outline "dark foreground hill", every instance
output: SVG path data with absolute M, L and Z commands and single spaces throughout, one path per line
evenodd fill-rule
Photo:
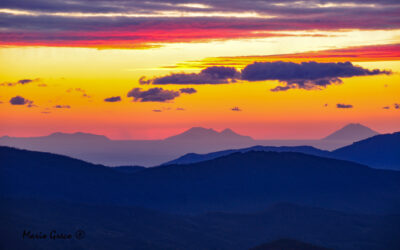
M 365 166 L 349 162 L 290 152 L 255 152 L 237 153 L 211 160 L 187 165 L 172 165 L 146 169 L 130 175 L 104 166 L 94 165 L 67 157 L 51 154 L 0 147 L 1 164 L 0 169 L 0 195 L 6 197 L 65 201 L 92 204 L 124 205 L 137 206 L 176 213 L 199 213 L 213 211 L 248 212 L 262 210 L 274 203 L 282 201 L 344 211 L 372 213 L 391 213 L 400 211 L 400 172 L 394 171 L 372 169 Z
M 303 242 L 291 239 L 282 239 L 267 243 L 266 243 L 256 247 L 249 249 L 252 250 L 332 250 L 327 248 L 318 246 Z
M 263 243 L 285 238 L 289 238 L 317 245 L 339 250 L 397 250 L 399 246 L 400 232 L 398 228 L 400 221 L 400 216 L 392 215 L 381 216 L 371 215 L 357 215 L 316 208 L 306 207 L 289 204 L 280 204 L 274 205 L 260 212 L 247 214 L 225 213 L 210 213 L 192 216 L 186 215 L 174 215 L 136 207 L 101 206 L 49 201 L 0 199 L 1 204 L 0 209 L 0 248 L 20 250 L 31 249 L 92 249 L 101 250 L 116 249 L 123 250 L 127 249 L 144 250 L 206 250 L 210 249 L 229 250 L 237 250 L 248 249 Z M 49 239 L 52 231 L 59 235 L 71 235 L 71 239 Z M 45 239 L 30 239 L 29 235 L 40 235 Z

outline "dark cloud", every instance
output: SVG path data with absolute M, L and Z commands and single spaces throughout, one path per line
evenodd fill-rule
M 383 109 L 390 109 L 390 107 L 388 106 L 384 106 Z
M 258 81 L 277 80 L 285 85 L 275 87 L 270 91 L 285 91 L 291 89 L 304 89 L 308 90 L 317 89 L 322 89 L 329 85 L 342 83 L 342 78 L 361 76 L 366 76 L 383 74 L 390 75 L 391 71 L 376 69 L 371 70 L 356 66 L 349 62 L 327 63 L 321 63 L 313 61 L 298 63 L 277 61 L 275 62 L 255 62 L 246 66 L 241 72 L 232 67 L 218 67 L 214 66 L 205 68 L 199 73 L 174 73 L 166 76 L 156 77 L 152 79 L 145 79 L 143 76 L 140 80 L 140 84 L 152 84 L 156 85 L 175 84 L 227 84 L 236 82 L 237 80 L 250 81 Z
M 33 80 L 31 79 L 21 79 L 23 80 L 19 80 L 18 83 L 23 84 L 25 84 L 33 82 Z
M 38 78 L 34 79 L 22 79 L 15 82 L 5 82 L 0 84 L 0 86 L 13 86 L 29 84 L 30 83 L 40 81 L 40 79 Z
M 27 10 L 34 11 L 50 12 L 111 13 L 118 13 L 157 14 L 161 11 L 183 11 L 187 13 L 194 11 L 198 14 L 213 12 L 227 13 L 236 12 L 253 12 L 261 15 L 265 14 L 274 15 L 274 17 L 268 16 L 270 25 L 266 26 L 268 29 L 278 19 L 282 26 L 286 26 L 284 20 L 288 22 L 298 23 L 301 28 L 302 23 L 307 24 L 313 23 L 323 25 L 342 25 L 343 22 L 350 26 L 359 26 L 367 28 L 367 24 L 372 25 L 371 29 L 375 28 L 376 23 L 380 24 L 386 20 L 388 27 L 393 27 L 397 23 L 388 23 L 389 20 L 393 21 L 398 20 L 394 14 L 398 11 L 399 5 L 398 1 L 384 1 L 374 0 L 370 1 L 352 0 L 333 0 L 328 2 L 337 4 L 323 7 L 318 5 L 328 3 L 325 0 L 305 1 L 299 1 L 297 2 L 280 0 L 274 1 L 234 0 L 197 0 L 196 3 L 205 5 L 208 8 L 196 8 L 189 5 L 182 5 L 189 2 L 183 0 L 179 1 L 174 0 L 168 1 L 161 0 L 155 1 L 129 0 L 115 0 L 111 1 L 93 0 L 68 1 L 56 0 L 52 1 L 46 0 L 37 0 L 33 1 L 29 0 L 2 0 L 0 3 L 0 8 Z M 139 18 L 117 17 L 109 18 L 99 17 L 87 20 L 88 18 L 76 18 L 76 26 L 79 21 L 93 24 L 101 22 L 124 26 L 128 23 L 136 24 L 143 20 L 149 19 L 154 21 L 162 18 L 153 18 L 147 17 Z M 361 22 L 372 15 L 378 17 L 373 23 L 370 19 L 366 24 Z M 58 23 L 55 17 L 46 15 L 38 17 L 46 18 L 56 23 Z M 354 7 L 346 7 L 339 4 L 352 2 Z M 324 22 L 326 19 L 330 21 L 336 16 L 336 22 Z M 374 7 L 366 7 L 361 4 L 374 4 Z M 74 19 L 63 16 L 57 18 L 62 19 Z M 204 22 L 204 18 L 199 18 L 198 23 Z M 82 24 L 82 27 L 87 29 L 92 28 Z M 15 17 L 15 15 L 6 15 L 10 18 Z M 191 18 L 182 18 L 183 20 L 187 21 Z M 163 19 L 168 22 L 168 17 Z M 42 19 L 39 23 L 45 23 Z M 291 28 L 296 29 L 297 25 Z
M 238 107 L 234 107 L 230 110 L 235 111 L 243 111 Z
M 169 84 L 196 84 L 225 84 L 235 82 L 235 78 L 238 78 L 240 74 L 235 68 L 231 67 L 220 67 L 214 66 L 203 69 L 200 73 L 173 73 L 169 75 L 160 77 L 156 77 L 152 79 L 146 79 L 143 77 L 139 79 L 140 84 L 166 85 Z
M 270 91 L 283 91 L 295 88 L 311 90 L 309 89 L 320 89 L 332 84 L 339 84 L 343 82 L 340 78 L 359 76 L 386 74 L 391 74 L 391 72 L 377 69 L 371 70 L 356 66 L 349 62 L 327 63 L 319 63 L 314 61 L 298 63 L 277 61 L 278 62 L 257 62 L 247 65 L 242 71 L 242 80 L 253 81 L 277 80 L 286 84 L 283 86 L 278 86 Z
M 344 109 L 348 109 L 353 108 L 353 105 L 349 104 L 345 104 L 339 103 L 335 106 L 338 108 Z
M 396 103 L 394 105 L 395 110 L 396 109 L 400 109 L 400 104 Z
M 29 45 L 89 47 L 109 45 L 132 47 L 150 47 L 163 42 L 202 41 L 206 40 L 263 37 L 277 35 L 271 31 L 291 31 L 361 29 L 369 30 L 378 29 L 400 29 L 400 1 L 358 0 L 332 0 L 290 1 L 282 0 L 270 1 L 238 0 L 196 0 L 195 4 L 202 4 L 206 8 L 197 8 L 184 0 L 154 1 L 130 0 L 114 0 L 110 1 L 96 0 L 65 1 L 60 0 L 1 0 L 0 9 L 18 10 L 36 12 L 31 15 L 24 15 L 4 13 L 0 13 L 0 43 L 11 45 Z M 99 14 L 90 17 L 68 16 L 68 13 L 82 13 Z M 254 13 L 259 18 L 247 17 L 236 17 L 237 13 Z M 177 13 L 176 17 L 159 15 L 164 12 Z M 227 16 L 212 17 L 208 14 L 217 13 Z M 205 16 L 196 17 L 184 16 L 192 13 Z M 127 14 L 140 14 L 144 16 L 123 16 Z M 101 14 L 115 14 L 112 18 Z M 64 14 L 57 16 L 56 12 Z
M 143 90 L 140 88 L 135 88 L 128 92 L 127 97 L 133 97 L 133 100 L 139 102 L 164 102 L 172 100 L 180 96 L 180 92 L 179 91 L 169 90 L 165 90 L 162 88 L 152 88 L 147 90 Z
M 33 104 L 33 101 L 32 101 L 20 96 L 14 96 L 16 97 L 12 97 L 9 102 L 12 105 L 27 105 L 27 107 L 33 107 L 37 106 Z
M 54 108 L 61 109 L 69 109 L 72 107 L 69 105 L 55 105 Z
M 113 97 L 105 98 L 104 101 L 107 102 L 117 102 L 121 101 L 121 97 L 119 96 L 115 96 Z
M 197 92 L 197 90 L 193 88 L 181 88 L 180 91 L 182 93 L 189 94 L 193 94 Z
M 10 104 L 15 105 L 24 105 L 29 102 L 28 101 L 28 100 L 20 96 L 14 96 L 16 97 L 12 97 L 10 100 Z
M 250 11 L 259 13 L 300 15 L 303 12 L 307 14 L 313 14 L 335 12 L 340 15 L 340 11 L 344 11 L 349 10 L 363 12 L 371 9 L 371 11 L 390 10 L 390 7 L 394 8 L 398 6 L 398 1 L 394 0 L 333 0 L 329 1 L 319 0 L 312 0 L 293 2 L 295 1 L 283 0 L 257 1 L 251 0 L 198 0 L 194 1 L 180 0 L 151 0 L 147 1 L 137 0 L 115 0 L 111 1 L 93 0 L 68 1 L 58 0 L 37 0 L 33 1 L 29 0 L 2 0 L 0 6 L 1 8 L 22 9 L 39 11 L 60 12 L 104 13 L 115 12 L 151 13 L 155 14 L 161 11 L 195 11 L 198 13 L 204 12 L 204 13 L 216 11 L 222 12 L 241 11 L 241 12 Z M 196 6 L 190 5 L 188 3 L 202 4 L 206 8 L 196 8 Z M 320 7 L 320 4 L 333 3 L 337 5 Z M 340 5 L 344 3 L 352 3 L 354 6 L 347 7 Z M 364 5 L 366 4 L 374 4 L 373 8 Z

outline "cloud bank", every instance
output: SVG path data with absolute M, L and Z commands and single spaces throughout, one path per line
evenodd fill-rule
M 342 78 L 347 78 L 359 76 L 364 76 L 379 75 L 383 74 L 387 75 L 391 74 L 391 71 L 376 69 L 371 70 L 354 65 L 350 62 L 327 63 L 314 61 L 298 63 L 290 62 L 277 61 L 273 62 L 256 62 L 249 64 L 240 72 L 232 67 L 222 67 L 214 66 L 205 68 L 199 73 L 175 73 L 165 76 L 157 77 L 146 80 L 143 76 L 140 80 L 140 84 L 166 85 L 168 84 L 185 85 L 214 84 L 228 84 L 237 82 L 239 80 L 251 82 L 258 81 L 279 81 L 284 85 L 275 87 L 270 91 L 285 91 L 291 89 L 303 89 L 307 90 L 318 89 L 323 89 L 329 85 L 342 83 Z
M 143 48 L 155 46 L 160 43 L 188 42 L 221 39 L 232 39 L 282 36 L 277 31 L 341 30 L 346 29 L 368 30 L 375 29 L 400 29 L 400 2 L 393 0 L 370 0 L 366 1 L 356 0 L 333 0 L 328 2 L 320 0 L 302 1 L 275 0 L 267 1 L 237 0 L 197 0 L 194 5 L 182 0 L 151 0 L 147 1 L 135 0 L 115 0 L 111 1 L 93 0 L 68 1 L 56 0 L 52 1 L 44 0 L 31 1 L 25 0 L 2 0 L 0 4 L 0 44 L 6 45 L 33 46 L 57 46 L 118 48 Z
M 7 86 L 11 87 L 13 86 L 29 84 L 30 83 L 40 81 L 40 79 L 38 78 L 34 79 L 22 79 L 15 82 L 4 82 L 0 84 L 0 86 Z

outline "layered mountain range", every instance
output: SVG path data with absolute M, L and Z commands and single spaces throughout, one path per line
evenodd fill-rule
M 400 245 L 400 211 L 400 171 L 374 169 L 358 163 L 296 152 L 284 152 L 256 151 L 237 152 L 195 163 L 162 166 L 150 168 L 128 167 L 114 168 L 93 164 L 61 155 L 23 150 L 7 147 L 0 147 L 1 209 L 1 246 L 6 249 L 133 249 L 223 249 L 273 249 L 277 246 L 297 246 L 306 249 L 324 248 L 344 250 L 379 249 L 396 250 Z M 59 240 L 30 240 L 21 238 L 26 230 L 34 234 L 46 234 L 55 230 L 60 233 L 79 233 L 80 239 L 74 238 L 67 242 Z

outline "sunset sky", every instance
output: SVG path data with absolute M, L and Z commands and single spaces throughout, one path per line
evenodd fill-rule
M 153 139 L 164 138 L 195 126 L 218 129 L 229 128 L 257 139 L 289 139 L 320 138 L 348 123 L 362 123 L 382 133 L 400 131 L 400 2 L 396 0 L 326 0 L 304 1 L 268 0 L 199 0 L 195 1 L 175 0 L 114 0 L 110 1 L 94 0 L 1 0 L 0 8 L 0 136 L 39 136 L 57 132 L 85 132 L 105 135 L 113 139 Z

